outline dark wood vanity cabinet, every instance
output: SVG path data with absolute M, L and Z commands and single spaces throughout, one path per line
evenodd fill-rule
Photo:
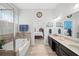
M 55 47 L 56 45 L 55 49 L 57 50 L 55 50 L 57 55 L 60 56 L 61 56 L 60 49 L 60 43 L 56 42 L 54 43 L 56 43 Z
M 60 54 L 64 56 L 79 56 L 76 54 L 72 51 L 66 47 L 62 45 L 60 45 L 60 49 L 58 50 L 60 50 Z
M 56 50 L 55 47 L 55 43 L 52 39 L 52 38 L 48 36 L 48 41 L 49 45 L 52 49 L 53 50 L 55 51 Z
M 52 48 L 52 43 L 51 39 L 53 38 L 49 37 L 48 38 L 48 42 L 50 47 Z
M 76 54 L 67 48 L 68 47 L 63 46 L 63 45 L 52 38 L 48 36 L 48 41 L 49 45 L 52 49 L 53 50 L 55 51 L 58 56 L 77 56 L 77 54 Z

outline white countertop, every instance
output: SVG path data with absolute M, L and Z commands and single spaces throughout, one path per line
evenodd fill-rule
M 54 39 L 58 42 L 62 44 L 62 45 L 66 47 L 78 55 L 79 55 L 79 43 L 74 41 L 75 40 L 72 40 L 66 37 L 58 35 L 57 36 L 53 35 L 49 35 L 50 37 Z

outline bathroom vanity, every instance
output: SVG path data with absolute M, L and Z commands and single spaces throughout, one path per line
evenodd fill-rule
M 49 35 L 48 37 L 48 41 L 49 45 L 52 49 L 53 50 L 55 51 L 58 56 L 78 56 L 79 54 L 79 43 L 75 41 L 74 41 L 71 39 L 70 38 L 58 35 Z

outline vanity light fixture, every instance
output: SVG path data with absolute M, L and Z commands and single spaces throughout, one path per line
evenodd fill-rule
M 72 13 L 71 15 L 67 16 L 67 18 L 71 18 L 72 17 Z
M 61 16 L 60 16 L 55 19 L 53 20 L 56 21 L 57 21 L 61 19 Z
M 79 3 L 75 4 L 75 5 L 73 9 L 75 9 L 79 8 Z

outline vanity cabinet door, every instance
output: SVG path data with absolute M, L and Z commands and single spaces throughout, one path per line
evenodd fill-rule
M 77 56 L 77 54 L 76 54 L 64 46 L 62 44 L 60 48 L 61 55 L 68 56 Z
M 52 38 L 48 36 L 48 43 L 51 48 L 52 48 Z
M 52 49 L 53 50 L 55 51 L 55 43 L 54 39 L 48 36 L 48 43 L 49 45 Z
M 56 50 L 56 54 L 59 56 L 61 56 L 59 49 L 60 51 L 60 43 L 56 42 L 56 48 L 55 46 Z
M 78 56 L 78 55 L 74 53 L 74 52 L 70 50 L 66 47 L 62 45 L 62 44 L 58 42 L 54 39 L 50 37 L 48 37 L 48 41 L 49 45 L 52 49 L 53 50 L 55 51 L 58 56 Z
M 56 44 L 52 39 L 52 47 L 53 51 L 56 51 Z
M 50 46 L 50 37 L 48 35 L 48 43 Z

